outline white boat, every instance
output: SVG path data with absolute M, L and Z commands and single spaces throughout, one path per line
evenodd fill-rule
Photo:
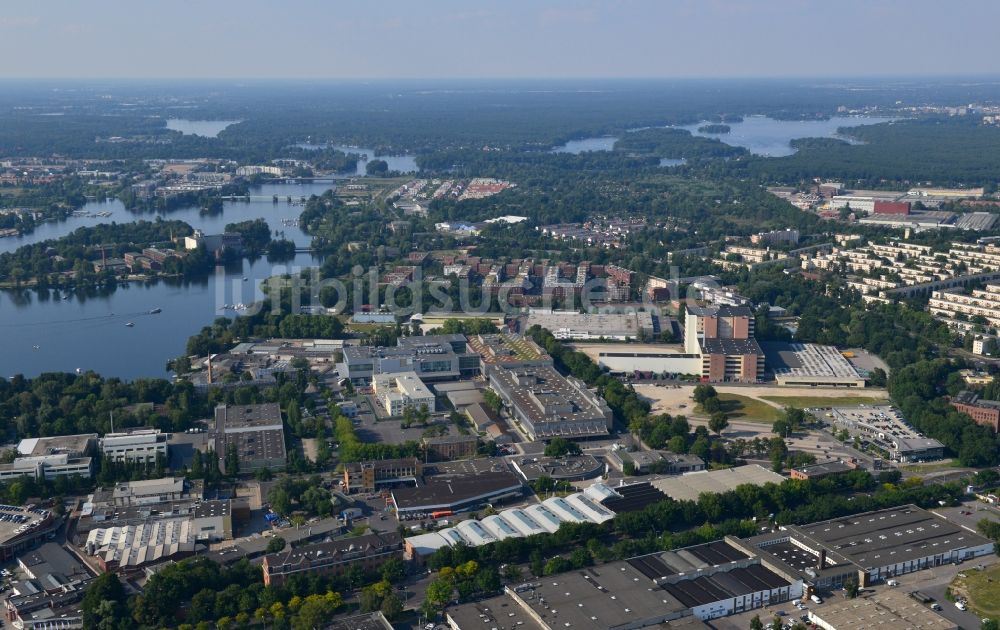
M 134 327 L 134 322 L 128 322 L 124 325 L 127 327 Z

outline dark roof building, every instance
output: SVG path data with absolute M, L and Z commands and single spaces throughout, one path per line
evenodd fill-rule
M 857 468 L 856 464 L 834 460 L 823 462 L 798 467 L 790 470 L 790 477 L 793 479 L 808 480 L 814 480 L 845 473 Z
M 275 403 L 248 405 L 218 405 L 215 409 L 215 421 L 216 453 L 219 458 L 220 468 L 224 468 L 226 454 L 229 448 L 234 447 L 238 455 L 240 472 L 253 471 L 265 468 L 277 471 L 285 467 L 286 455 L 284 429 L 280 407 Z
M 438 476 L 426 478 L 423 484 L 417 487 L 404 487 L 394 488 L 391 493 L 392 499 L 397 511 L 401 513 L 412 512 L 427 512 L 441 510 L 455 510 L 485 502 L 499 500 L 507 497 L 520 496 L 522 489 L 521 480 L 511 472 L 482 472 L 474 475 L 464 476 Z
M 367 535 L 304 546 L 265 556 L 262 563 L 263 575 L 265 585 L 279 587 L 283 585 L 289 576 L 297 574 L 324 575 L 340 575 L 350 567 L 358 567 L 367 571 L 373 571 L 392 558 L 402 559 L 403 553 L 402 538 L 395 532 L 381 532 Z
M 582 438 L 608 435 L 613 418 L 611 409 L 601 397 L 587 388 L 585 383 L 573 377 L 564 377 L 548 362 L 527 362 L 515 364 L 495 364 L 486 366 L 485 371 L 491 387 L 510 409 L 513 416 L 527 436 L 533 440 L 559 436 Z

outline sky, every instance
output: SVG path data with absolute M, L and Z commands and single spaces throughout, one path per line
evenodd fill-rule
M 443 78 L 673 78 L 944 76 L 997 74 L 1000 40 L 994 33 L 1000 18 L 1000 2 L 989 0 L 609 0 L 601 2 L 560 0 L 353 0 L 45 0 L 41 2 L 3 2 L 0 11 L 0 78 L 293 78 L 340 79 Z

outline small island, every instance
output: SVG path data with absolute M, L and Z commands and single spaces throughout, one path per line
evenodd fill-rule
M 731 130 L 731 126 L 724 124 L 707 124 L 700 127 L 696 130 L 700 133 L 709 134 L 728 134 Z

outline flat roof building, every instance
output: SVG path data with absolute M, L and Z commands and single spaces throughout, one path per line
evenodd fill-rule
M 425 381 L 435 381 L 456 379 L 462 376 L 474 376 L 480 373 L 480 358 L 478 354 L 468 351 L 466 338 L 463 334 L 400 337 L 395 347 L 348 346 L 343 348 L 343 360 L 337 367 L 339 375 L 357 385 L 368 385 L 375 374 L 392 374 L 402 372 L 412 372 Z
M 852 599 L 832 599 L 819 606 L 812 606 L 808 613 L 809 621 L 826 630 L 869 630 L 875 628 L 906 628 L 910 630 L 958 630 L 958 625 L 930 609 L 922 603 L 898 590 L 883 590 Z
M 516 364 L 497 364 L 487 366 L 486 371 L 490 386 L 510 409 L 512 415 L 528 438 L 534 440 L 558 436 L 583 438 L 608 435 L 613 419 L 611 409 L 601 397 L 588 389 L 582 381 L 573 377 L 564 377 L 548 362 L 528 362 Z
M 65 453 L 57 454 L 17 458 L 12 462 L 0 465 L 0 482 L 27 476 L 42 480 L 52 480 L 58 477 L 67 477 L 78 476 L 87 480 L 92 476 L 93 468 L 93 461 L 91 457 L 71 457 Z
M 424 384 L 414 371 L 383 374 L 377 374 L 372 377 L 372 388 L 377 399 L 389 416 L 399 416 L 404 414 L 407 409 L 419 409 L 423 407 L 432 413 L 435 409 L 435 397 Z
M 103 456 L 117 462 L 123 462 L 153 464 L 160 458 L 165 462 L 167 457 L 167 446 L 169 435 L 162 432 L 158 429 L 137 429 L 131 431 L 107 434 L 100 439 L 100 448 Z
M 835 425 L 847 429 L 850 434 L 871 442 L 888 453 L 893 461 L 905 462 L 934 460 L 942 458 L 944 454 L 944 445 L 935 439 L 925 437 L 909 425 L 898 410 L 890 406 L 872 406 L 874 407 L 838 408 L 829 410 Z
M 18 456 L 25 457 L 65 454 L 71 457 L 80 457 L 90 455 L 98 437 L 96 433 L 75 435 L 29 438 L 22 439 L 18 444 L 17 450 Z
M 808 480 L 815 480 L 838 475 L 848 472 L 858 467 L 854 464 L 837 460 L 824 461 L 811 464 L 790 469 L 790 476 L 793 479 Z
M 373 571 L 392 558 L 402 559 L 403 553 L 402 538 L 395 532 L 379 532 L 352 538 L 343 539 L 309 545 L 286 550 L 265 556 L 262 563 L 263 577 L 266 586 L 280 587 L 293 575 L 340 575 L 350 568 L 356 567 L 368 571 Z
M 247 405 L 218 405 L 215 409 L 215 425 L 216 453 L 219 458 L 219 466 L 224 470 L 226 454 L 230 447 L 235 448 L 239 462 L 239 471 L 244 472 L 262 469 L 282 470 L 286 463 L 286 454 L 284 428 L 280 407 L 275 403 Z
M 650 312 L 638 311 L 619 313 L 581 313 L 574 311 L 553 311 L 549 309 L 531 309 L 527 318 L 526 327 L 537 325 L 550 331 L 555 338 L 566 340 L 590 340 L 605 339 L 625 341 L 639 339 L 656 334 L 659 328 L 658 322 Z
M 770 342 L 764 345 L 767 366 L 774 374 L 777 384 L 783 386 L 812 386 L 860 388 L 865 386 L 865 380 L 856 369 L 835 347 L 815 344 Z
M 734 468 L 695 472 L 651 481 L 652 486 L 672 499 L 679 501 L 686 500 L 697 501 L 701 493 L 721 493 L 736 489 L 740 485 L 755 485 L 760 486 L 770 483 L 781 484 L 785 479 L 780 475 L 755 463 Z
M 735 539 L 730 541 L 756 554 L 765 556 L 817 587 L 834 588 L 841 586 L 848 577 L 856 577 L 862 586 L 878 583 L 892 577 L 936 566 L 962 561 L 993 553 L 992 541 L 913 504 L 852 515 L 809 524 L 784 526 L 778 531 L 740 541 Z

